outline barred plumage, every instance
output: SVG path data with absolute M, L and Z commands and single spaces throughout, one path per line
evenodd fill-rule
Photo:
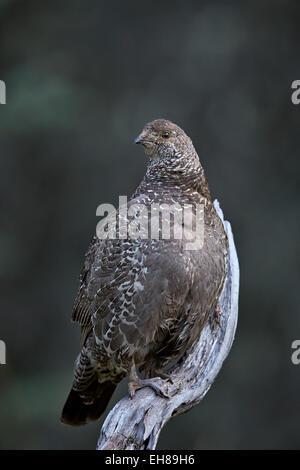
M 80 278 L 80 287 L 75 302 L 72 318 L 82 326 L 82 346 L 80 354 L 76 362 L 73 387 L 63 411 L 62 420 L 70 425 L 83 424 L 89 420 L 97 419 L 104 410 L 117 383 L 125 376 L 129 376 L 129 389 L 132 396 L 137 388 L 148 385 L 164 395 L 155 382 L 147 377 L 164 376 L 162 369 L 171 361 L 183 353 L 198 338 L 210 312 L 214 309 L 225 278 L 226 268 L 227 239 L 222 224 L 211 202 L 209 188 L 197 154 L 189 137 L 177 126 L 169 121 L 160 119 L 147 124 L 136 141 L 144 146 L 150 161 L 145 177 L 128 203 L 128 208 L 137 203 L 144 205 L 148 210 L 137 219 L 141 222 L 145 216 L 151 226 L 151 219 L 147 219 L 153 204 L 178 204 L 182 207 L 188 204 L 195 210 L 196 205 L 202 204 L 204 212 L 204 246 L 195 250 L 186 249 L 189 241 L 185 235 L 182 239 L 162 239 L 160 228 L 160 238 L 133 238 L 100 240 L 95 235 L 86 254 L 85 263 Z M 146 378 L 140 380 L 135 371 L 136 364 L 146 372 Z

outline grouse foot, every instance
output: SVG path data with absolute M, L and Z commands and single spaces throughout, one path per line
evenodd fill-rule
M 143 379 L 139 378 L 136 371 L 136 367 L 134 361 L 131 367 L 128 381 L 129 393 L 131 398 L 133 398 L 135 394 L 136 390 L 146 387 L 151 387 L 155 392 L 158 395 L 165 398 L 171 398 L 167 391 L 167 381 L 170 379 L 166 380 L 160 377 L 155 377 Z
M 150 368 L 149 371 L 146 372 L 149 378 L 160 378 L 165 380 L 173 384 L 173 382 L 169 373 L 163 371 L 162 369 Z

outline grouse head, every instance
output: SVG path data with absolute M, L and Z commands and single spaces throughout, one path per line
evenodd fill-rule
M 141 144 L 145 149 L 146 153 L 150 158 L 150 162 L 145 177 L 146 184 L 152 185 L 157 184 L 164 187 L 170 187 L 190 191 L 196 191 L 208 199 L 210 199 L 210 193 L 203 169 L 200 163 L 199 158 L 191 140 L 179 126 L 165 119 L 157 119 L 145 125 L 144 129 L 139 136 L 135 139 L 135 143 Z
M 182 155 L 195 152 L 193 145 L 191 140 L 179 126 L 165 119 L 157 119 L 145 125 L 144 129 L 135 140 L 134 142 L 138 144 L 142 144 L 144 147 L 147 155 L 152 159 L 156 159 L 166 157 L 172 158 L 181 157 Z

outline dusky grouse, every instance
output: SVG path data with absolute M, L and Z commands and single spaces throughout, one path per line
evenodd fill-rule
M 118 237 L 119 224 L 114 238 L 93 238 L 86 255 L 72 318 L 81 325 L 82 331 L 81 351 L 75 363 L 74 382 L 62 413 L 62 422 L 73 425 L 79 425 L 99 418 L 104 411 L 117 384 L 123 377 L 128 376 L 129 390 L 132 397 L 138 388 L 149 386 L 162 395 L 167 396 L 161 384 L 167 380 L 166 366 L 184 353 L 200 335 L 202 329 L 210 314 L 215 308 L 226 274 L 227 238 L 221 221 L 212 205 L 208 184 L 197 154 L 191 140 L 180 127 L 167 120 L 159 119 L 147 124 L 134 142 L 143 145 L 149 158 L 149 164 L 144 178 L 128 203 L 128 223 L 138 219 L 139 225 L 152 228 L 151 208 L 170 206 L 177 208 L 192 207 L 192 216 L 187 223 L 185 218 L 176 219 L 176 213 L 170 216 L 170 237 L 163 235 L 164 211 L 158 217 L 158 236 L 145 235 Z M 191 244 L 191 235 L 195 233 L 196 210 L 202 206 L 203 222 L 202 243 Z M 142 213 L 131 211 L 136 205 L 146 208 Z M 176 227 L 184 230 L 180 238 L 174 235 Z M 144 378 L 139 377 L 136 370 L 137 365 L 145 373 Z

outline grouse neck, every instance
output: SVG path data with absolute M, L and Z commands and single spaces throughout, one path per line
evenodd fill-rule
M 144 190 L 156 188 L 161 190 L 170 189 L 179 190 L 190 193 L 196 191 L 202 196 L 210 200 L 210 192 L 203 168 L 200 163 L 199 158 L 195 151 L 193 154 L 168 158 L 159 158 L 151 161 L 143 181 L 141 185 Z

